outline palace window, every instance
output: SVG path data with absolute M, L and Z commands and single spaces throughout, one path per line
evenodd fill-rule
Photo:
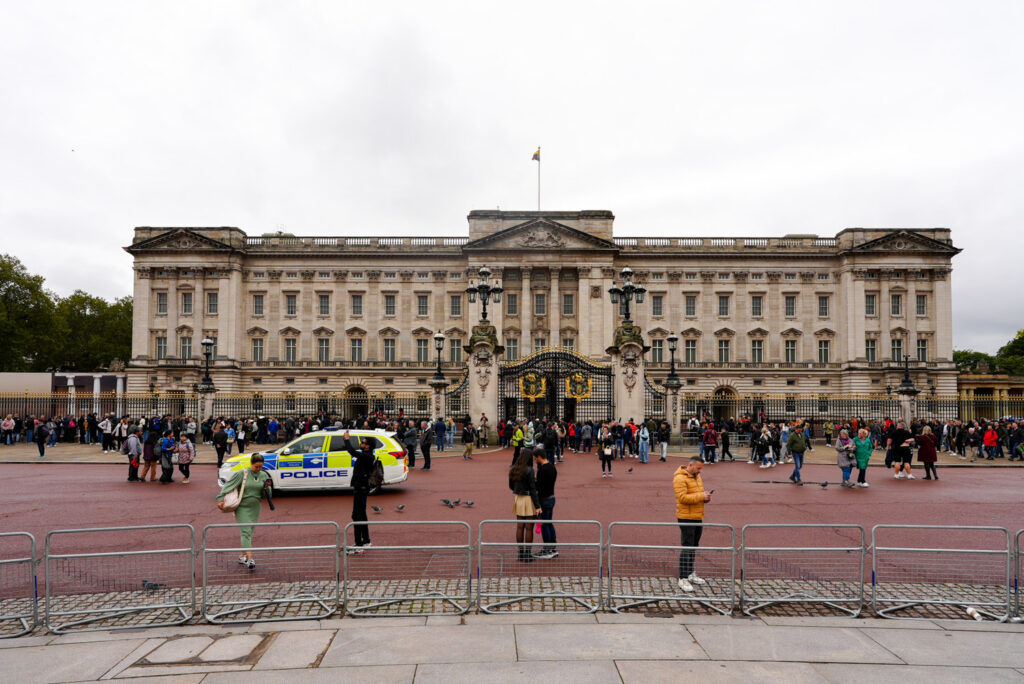
M 651 361 L 658 364 L 664 360 L 664 340 L 658 339 L 651 340 Z
M 562 346 L 569 349 L 575 349 L 575 338 L 571 337 L 562 338 Z
M 917 316 L 927 316 L 927 295 L 922 294 L 918 294 L 916 297 L 916 312 Z
M 350 361 L 358 363 L 363 361 L 363 340 L 360 338 L 352 338 L 350 341 Z
M 725 295 L 720 295 L 718 298 L 718 316 L 729 316 L 729 296 Z
M 518 315 L 518 294 L 505 294 L 505 314 L 511 316 Z
M 181 301 L 182 303 L 182 311 L 181 311 L 183 315 L 191 315 L 193 312 L 193 294 L 189 292 L 182 293 Z
M 903 343 L 901 339 L 893 339 L 891 342 L 891 357 L 894 362 L 902 362 L 903 358 Z
M 663 316 L 663 305 L 664 297 L 661 295 L 653 295 L 651 299 L 652 309 L 652 316 L 659 317 Z
M 285 362 L 294 363 L 297 359 L 297 340 L 294 338 L 286 338 L 284 347 L 285 355 Z
M 353 294 L 351 297 L 351 312 L 353 316 L 361 316 L 363 313 L 363 296 L 360 294 Z
M 326 316 L 330 315 L 330 294 L 320 294 L 318 297 L 318 310 L 320 316 Z
M 396 340 L 393 338 L 385 338 L 383 341 L 383 360 L 386 362 L 396 362 Z
M 757 339 L 751 341 L 751 362 L 756 363 L 763 363 L 763 340 Z
M 449 360 L 454 363 L 459 363 L 462 359 L 462 340 L 459 338 L 452 338 L 450 341 L 450 356 Z
M 519 347 L 517 338 L 506 338 L 505 343 L 505 356 L 508 361 L 516 361 L 519 357 Z
M 429 295 L 422 294 L 417 296 L 417 316 L 429 316 Z
M 429 345 L 430 341 L 427 339 L 416 339 L 416 361 L 422 363 L 430 361 L 429 352 Z
M 156 343 L 156 358 L 159 360 L 165 359 L 167 355 L 167 337 L 157 337 L 155 341 Z
M 921 339 L 917 341 L 917 360 L 920 362 L 928 362 L 928 341 L 925 339 Z
M 536 293 L 534 296 L 534 313 L 539 316 L 546 315 L 546 295 L 542 293 Z
M 450 316 L 457 317 L 462 315 L 462 309 L 461 304 L 462 302 L 461 295 L 450 295 Z
M 685 298 L 685 316 L 691 317 L 696 316 L 696 302 L 697 298 L 693 295 L 687 295 Z
M 763 314 L 763 297 L 759 295 L 756 295 L 751 297 L 751 315 L 754 317 L 761 317 Z
M 292 316 L 297 315 L 297 295 L 293 294 L 287 294 L 285 304 L 286 304 L 285 311 L 286 315 Z
M 696 363 L 697 359 L 697 341 L 692 339 L 684 340 L 684 363 Z
M 396 312 L 396 296 L 392 294 L 386 294 L 384 297 L 384 316 L 395 316 Z
M 318 360 L 321 362 L 326 362 L 330 361 L 330 340 L 326 338 L 322 338 L 317 340 L 318 348 Z
M 784 302 L 784 312 L 786 317 L 795 317 L 796 313 L 796 296 L 792 295 L 786 295 Z
M 562 314 L 565 316 L 573 316 L 575 311 L 575 299 L 573 293 L 563 293 L 562 300 Z M 653 299 L 659 299 L 657 296 Z M 657 313 L 653 315 L 661 315 Z
M 865 315 L 870 316 L 876 316 L 876 294 L 865 294 Z
M 829 314 L 829 296 L 818 296 L 818 313 L 819 317 L 827 317 Z
M 206 313 L 209 315 L 214 315 L 218 314 L 218 308 L 219 304 L 217 292 L 207 292 L 207 300 Z
M 818 363 L 830 363 L 830 340 L 818 340 Z
M 869 362 L 875 362 L 877 359 L 877 341 L 873 339 L 867 339 L 865 342 L 865 359 Z
M 184 360 L 188 360 L 192 358 L 192 336 L 185 336 L 180 338 L 180 358 Z
M 253 296 L 253 316 L 260 316 L 264 315 L 264 295 L 258 294 Z
M 165 315 L 168 311 L 168 296 L 166 292 L 157 292 L 157 314 L 161 314 Z
M 902 316 L 902 295 L 898 294 L 891 294 L 891 316 Z
M 785 340 L 784 345 L 784 359 L 785 363 L 797 363 L 797 340 Z
M 251 339 L 251 359 L 255 362 L 262 362 L 264 359 L 264 339 Z
M 547 347 L 547 338 L 543 337 L 535 337 L 534 340 L 534 346 L 533 351 L 536 352 Z
M 718 341 L 718 359 L 719 363 L 730 363 L 730 340 L 723 339 Z

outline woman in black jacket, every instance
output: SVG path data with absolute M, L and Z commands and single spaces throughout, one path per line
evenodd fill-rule
M 374 466 L 375 457 L 371 437 L 361 437 L 360 448 L 356 449 L 347 430 L 343 436 L 344 447 L 352 457 L 352 474 L 351 485 L 353 489 L 353 505 L 352 518 L 353 522 L 365 522 L 367 518 L 366 510 L 367 498 L 370 487 L 370 476 Z M 363 553 L 363 547 L 371 545 L 367 524 L 356 524 L 353 529 L 356 548 L 350 549 L 348 553 Z
M 530 522 L 521 522 L 516 524 L 516 541 L 518 545 L 518 561 L 523 562 L 533 562 L 533 557 L 529 549 L 533 542 L 534 528 L 533 520 L 540 514 L 540 505 L 533 465 L 533 454 L 531 450 L 523 449 L 509 470 L 509 488 L 515 494 L 513 512 L 517 519 Z

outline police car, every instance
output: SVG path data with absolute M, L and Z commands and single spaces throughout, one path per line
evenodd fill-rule
M 227 459 L 218 473 L 218 485 L 222 488 L 235 471 L 250 467 L 250 457 L 257 452 L 264 456 L 263 470 L 271 477 L 273 489 L 351 489 L 352 458 L 344 446 L 344 432 L 334 427 L 323 430 L 304 434 L 275 450 L 244 453 Z M 369 438 L 376 457 L 383 464 L 385 485 L 393 485 L 406 481 L 409 471 L 406 451 L 396 438 L 395 433 L 382 430 L 362 430 L 354 429 L 349 431 L 352 438 L 357 444 L 364 438 Z

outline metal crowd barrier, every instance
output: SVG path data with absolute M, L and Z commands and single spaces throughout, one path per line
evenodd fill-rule
M 36 566 L 36 540 L 31 534 L 23 532 L 0 533 L 0 638 L 8 638 L 20 636 L 30 632 L 37 626 L 38 614 Z
M 431 522 L 409 521 L 367 521 L 372 545 L 360 548 L 349 544 L 355 522 L 345 526 L 344 543 L 343 600 L 347 614 L 355 616 L 435 615 L 467 613 L 472 605 L 472 557 L 473 551 L 470 524 L 460 521 Z M 416 538 L 417 543 L 402 542 L 410 537 Z
M 936 610 L 945 612 L 944 616 L 953 619 L 971 619 L 969 612 L 972 607 L 978 614 L 1003 622 L 1011 616 L 1012 554 L 1011 539 L 1007 529 L 996 527 L 931 526 L 925 525 L 876 525 L 872 531 L 872 606 L 879 616 L 889 618 L 916 619 L 934 619 Z M 948 543 L 951 536 L 961 536 L 974 547 L 940 548 L 940 542 Z M 931 608 L 927 613 L 922 612 L 922 606 Z
M 864 579 L 865 531 L 860 525 L 755 524 L 744 526 L 741 533 L 740 608 L 745 615 L 753 616 L 755 611 L 781 603 L 819 603 L 856 618 L 860 614 L 864 601 Z M 830 543 L 844 532 L 856 538 L 848 544 L 836 547 Z M 785 539 L 792 539 L 793 533 L 802 531 L 806 542 L 797 546 L 787 543 Z M 779 541 L 763 540 L 764 536 L 775 536 Z
M 1024 548 L 1022 548 L 1022 542 L 1024 542 L 1024 528 L 1015 535 L 1015 557 L 1014 580 L 1015 610 L 1015 615 L 1019 617 L 1023 617 L 1021 607 L 1021 579 L 1024 578 Z
M 181 625 L 195 615 L 196 597 L 194 565 L 195 531 L 190 524 L 169 524 L 52 531 L 47 535 L 45 545 L 45 625 L 51 632 L 58 633 Z M 58 545 L 86 544 L 92 551 L 81 553 L 59 552 Z M 126 551 L 117 549 L 126 545 L 128 538 L 135 545 L 159 545 L 150 549 Z M 175 540 L 178 546 L 167 548 Z
M 541 522 L 535 519 L 525 520 L 487 520 L 480 523 L 478 535 L 477 602 L 479 610 L 485 613 L 515 612 L 520 613 L 554 612 L 558 613 L 595 612 L 602 606 L 603 528 L 599 521 L 553 521 L 557 543 L 545 544 L 540 533 L 534 534 L 532 544 L 516 543 L 516 525 L 524 523 L 532 527 Z M 541 558 L 535 556 L 545 550 L 555 551 L 555 557 Z
M 335 521 L 319 522 L 280 522 L 248 524 L 238 523 L 207 525 L 203 531 L 202 568 L 202 615 L 208 621 L 216 624 L 325 618 L 333 614 L 340 608 L 340 577 L 339 548 L 341 544 L 340 527 Z M 245 527 L 252 527 L 254 547 L 242 548 L 238 536 Z M 238 561 L 244 552 L 252 552 L 256 568 L 250 569 Z M 275 533 L 283 537 L 284 544 L 265 543 L 264 538 Z M 319 544 L 298 544 L 295 540 L 313 536 L 319 537 Z M 211 536 L 219 537 L 216 543 L 211 540 Z
M 674 608 L 689 609 L 699 605 L 725 615 L 731 614 L 735 604 L 735 530 L 731 525 L 703 523 L 655 523 L 615 522 L 608 525 L 607 586 L 605 607 L 615 612 L 626 612 L 630 609 L 663 602 Z M 684 592 L 677 583 L 686 562 L 704 583 L 692 583 L 693 592 Z M 678 537 L 682 528 L 699 528 L 702 535 L 698 546 L 681 546 Z

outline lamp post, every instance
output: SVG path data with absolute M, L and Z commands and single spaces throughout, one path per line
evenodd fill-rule
M 475 303 L 478 294 L 482 305 L 481 316 L 481 321 L 487 321 L 487 305 L 489 300 L 495 303 L 499 303 L 504 289 L 496 282 L 492 284 L 489 280 L 491 272 L 486 266 L 482 266 L 478 271 L 479 283 L 475 284 L 471 283 L 469 287 L 464 291 L 467 293 L 469 303 Z
M 663 385 L 669 390 L 671 397 L 671 404 L 668 418 L 673 428 L 679 425 L 677 412 L 678 400 L 678 393 L 681 386 L 681 381 L 675 370 L 675 360 L 674 356 L 678 346 L 679 337 L 673 330 L 667 338 L 668 346 L 670 353 L 670 371 Z
M 441 402 L 440 398 L 443 390 L 448 384 L 442 372 L 442 352 L 444 347 L 445 335 L 439 330 L 433 337 L 434 343 L 437 354 L 437 361 L 436 370 L 432 378 L 429 383 L 434 390 L 435 404 L 434 412 L 436 417 L 440 417 L 441 411 Z
M 614 286 L 608 290 L 610 295 L 612 304 L 619 304 L 620 300 L 625 310 L 624 315 L 625 321 L 631 321 L 630 308 L 630 301 L 635 300 L 637 304 L 643 303 L 645 293 L 648 291 L 642 285 L 634 284 L 633 279 L 633 271 L 629 266 L 625 266 L 622 270 L 620 274 L 622 281 L 621 287 Z
M 205 360 L 204 374 L 197 388 L 199 392 L 204 393 L 212 392 L 216 389 L 210 376 L 210 364 L 215 342 L 207 336 L 200 342 Z

